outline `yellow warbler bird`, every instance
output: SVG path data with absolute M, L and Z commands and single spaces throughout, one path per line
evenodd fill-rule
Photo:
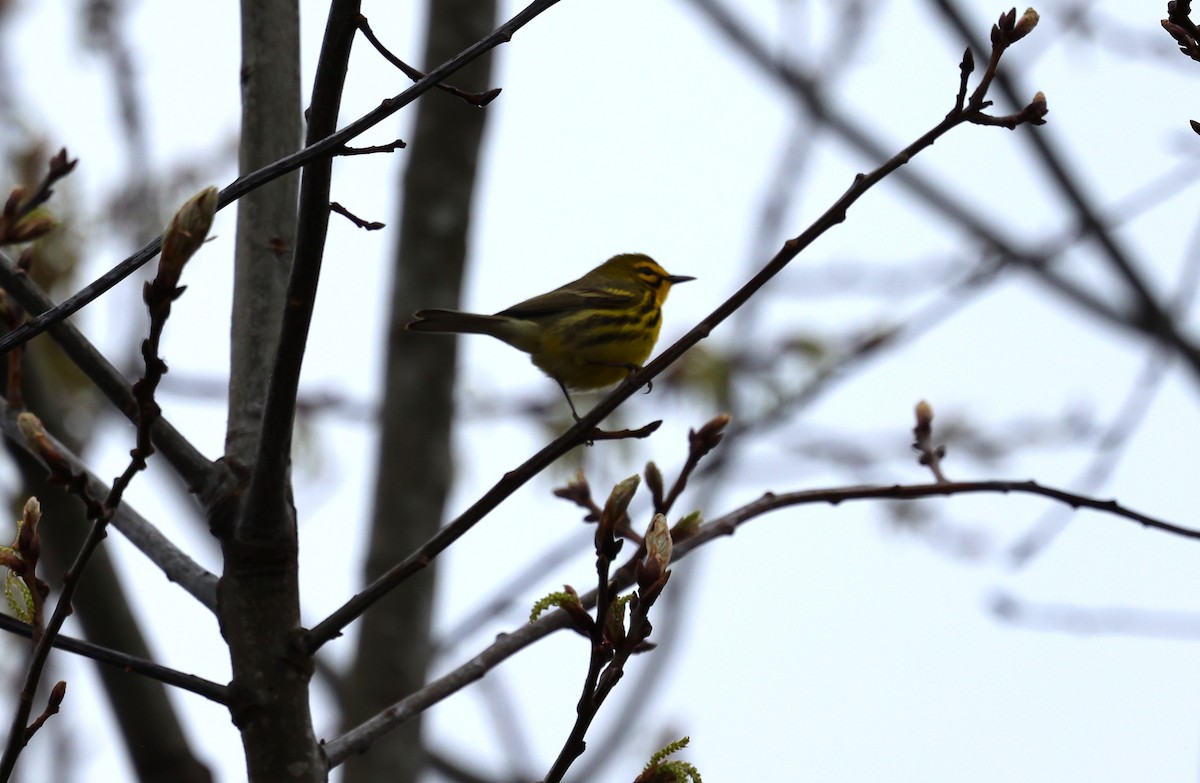
M 468 333 L 489 335 L 531 355 L 532 363 L 559 384 L 577 421 L 578 417 L 568 389 L 587 390 L 611 386 L 642 366 L 657 341 L 661 325 L 661 307 L 672 285 L 695 279 L 687 276 L 671 275 L 645 254 L 619 254 L 575 281 L 491 315 L 436 309 L 419 310 L 406 328 L 410 330 L 440 333 Z

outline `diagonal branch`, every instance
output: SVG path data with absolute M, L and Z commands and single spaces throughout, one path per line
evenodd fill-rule
M 149 678 L 196 694 L 220 704 L 227 704 L 230 698 L 228 688 L 224 685 L 173 669 L 90 642 L 59 634 L 51 641 L 54 648 L 68 651 L 121 670 Z M 0 629 L 27 638 L 32 634 L 32 626 L 0 613 Z
M 216 610 L 217 577 L 205 569 L 163 535 L 157 528 L 126 503 L 122 502 L 117 508 L 110 524 L 116 529 L 164 573 L 167 579 L 178 584 L 211 612 Z M 63 484 L 69 492 L 81 497 L 86 504 L 98 504 L 100 499 L 109 495 L 110 488 L 87 469 L 79 457 L 48 433 L 42 434 L 54 456 L 53 462 L 48 459 L 48 454 L 33 446 L 20 430 L 17 413 L 0 400 L 0 430 L 18 447 L 47 467 L 53 480 Z

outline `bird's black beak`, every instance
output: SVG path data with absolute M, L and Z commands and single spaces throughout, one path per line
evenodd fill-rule
M 672 284 L 677 284 L 695 280 L 695 277 L 678 275 L 668 275 L 665 279 Z

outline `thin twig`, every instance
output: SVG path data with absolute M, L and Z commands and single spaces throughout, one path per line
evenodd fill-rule
M 358 28 L 381 55 L 415 82 L 425 77 L 424 73 L 406 63 L 386 48 L 374 34 L 365 15 L 360 14 L 357 18 L 356 23 Z M 494 88 L 481 93 L 470 93 L 448 84 L 440 83 L 435 86 L 441 90 L 455 96 L 476 107 L 485 107 L 501 93 L 501 88 Z
M 624 674 L 624 667 L 633 654 L 651 649 L 647 641 L 652 629 L 648 612 L 660 596 L 671 575 L 667 567 L 671 559 L 672 539 L 664 514 L 656 512 L 634 558 L 622 568 L 632 567 L 637 579 L 639 589 L 630 596 L 627 604 L 612 600 L 617 589 L 610 584 L 609 569 L 623 542 L 618 538 L 617 521 L 625 515 L 631 490 L 619 505 L 612 500 L 637 482 L 635 476 L 616 486 L 597 523 L 596 542 L 598 585 L 596 589 L 596 617 L 591 636 L 591 653 L 589 669 L 577 707 L 576 721 L 543 783 L 558 783 L 586 748 L 584 739 L 599 710 Z M 626 606 L 629 610 L 628 629 L 624 624 Z M 690 441 L 697 442 L 696 433 L 691 433 Z
M 663 500 L 656 502 L 656 511 L 665 514 L 670 510 L 686 486 L 690 477 L 702 460 L 706 456 L 722 441 L 726 427 L 731 423 L 730 414 L 720 414 L 701 427 L 699 431 L 689 430 L 688 436 L 689 446 L 688 456 L 676 480 Z
M 10 407 L 23 410 L 25 406 L 22 389 L 22 374 L 24 350 L 23 346 L 10 352 L 7 356 L 5 402 Z M 17 328 L 25 316 L 25 312 L 17 302 L 8 296 L 4 290 L 0 287 L 0 315 L 8 331 Z
M 391 153 L 406 148 L 407 144 L 403 140 L 397 139 L 394 141 L 384 145 L 377 145 L 365 147 L 355 147 L 345 146 L 337 153 L 343 157 L 385 153 Z
M 376 221 L 367 221 L 355 215 L 338 202 L 334 201 L 329 204 L 330 210 L 350 220 L 356 227 L 370 231 L 378 230 L 386 227 L 386 224 Z
M 587 439 L 589 443 L 597 441 L 633 439 L 643 439 L 648 437 L 658 430 L 662 424 L 662 420 L 656 420 L 635 429 L 611 430 L 593 429 L 588 435 Z
M 80 655 L 120 670 L 152 679 L 193 693 L 220 704 L 229 704 L 229 689 L 224 685 L 173 669 L 90 642 L 59 634 L 52 640 L 53 647 Z M 7 615 L 0 614 L 0 630 L 29 638 L 33 630 L 31 626 Z

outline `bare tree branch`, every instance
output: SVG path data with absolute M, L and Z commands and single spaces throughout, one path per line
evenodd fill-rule
M 228 688 L 223 685 L 102 646 L 60 634 L 51 643 L 54 648 L 71 652 L 128 673 L 149 678 L 194 693 L 217 703 L 226 704 L 229 699 Z M 32 627 L 6 615 L 0 614 L 0 629 L 27 638 L 31 637 Z

